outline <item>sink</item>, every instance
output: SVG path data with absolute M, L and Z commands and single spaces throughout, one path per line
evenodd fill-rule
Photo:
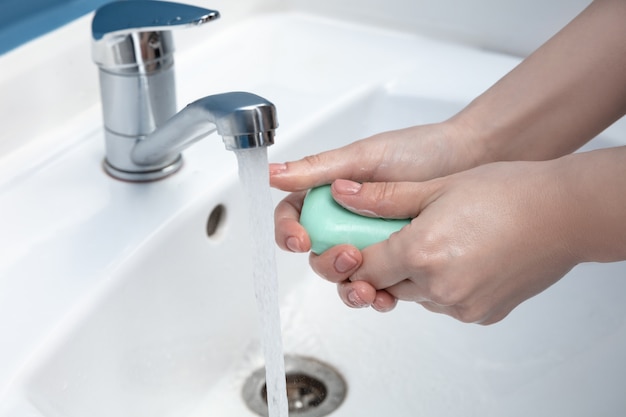
M 215 134 L 184 152 L 185 165 L 180 173 L 159 182 L 135 185 L 113 180 L 102 172 L 103 138 L 99 128 L 86 119 L 82 136 L 39 164 L 0 184 L 0 246 L 4 254 L 0 267 L 0 325 L 3 341 L 0 351 L 0 417 L 254 416 L 241 399 L 245 379 L 263 364 L 252 284 L 245 197 L 236 175 L 236 162 Z M 315 276 L 309 269 L 306 254 L 277 253 L 285 353 L 311 357 L 332 365 L 346 381 L 349 395 L 332 416 L 376 415 L 494 416 L 615 415 L 626 408 L 622 382 L 626 369 L 626 302 L 626 263 L 580 265 L 554 286 L 518 307 L 503 322 L 486 327 L 463 324 L 405 302 L 388 314 L 346 308 L 337 297 L 334 286 Z M 267 97 L 277 105 L 281 125 L 269 159 L 280 162 L 329 149 L 376 132 L 447 119 L 517 63 L 518 59 L 404 34 L 298 14 L 277 13 L 251 19 L 224 32 L 216 41 L 179 54 L 180 103 L 220 90 L 245 89 Z M 226 56 L 225 63 L 208 68 L 221 85 L 208 84 L 201 94 L 191 80 L 201 80 L 207 70 L 199 56 Z M 590 147 L 616 146 L 626 130 L 622 122 L 595 139 Z M 248 40 L 251 33 L 269 48 L 267 60 Z M 275 203 L 284 195 L 273 190 Z M 246 62 L 258 62 L 252 72 Z

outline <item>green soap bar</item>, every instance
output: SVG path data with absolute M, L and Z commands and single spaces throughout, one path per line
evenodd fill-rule
M 305 198 L 301 212 L 300 222 L 308 233 L 312 243 L 312 252 L 319 254 L 333 246 L 340 244 L 350 244 L 362 249 L 375 243 L 385 240 L 393 233 L 410 223 L 410 219 L 387 219 L 367 217 L 356 214 L 342 207 L 332 197 L 330 185 L 326 185 L 309 190 Z

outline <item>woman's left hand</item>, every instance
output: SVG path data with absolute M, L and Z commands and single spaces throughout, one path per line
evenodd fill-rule
M 374 302 L 375 297 L 382 297 L 382 310 L 394 307 L 393 298 L 418 302 L 429 310 L 450 315 L 464 322 L 487 324 L 499 321 L 520 303 L 542 291 L 557 281 L 579 262 L 574 244 L 576 240 L 572 232 L 578 225 L 576 202 L 566 191 L 568 178 L 561 170 L 561 159 L 547 162 L 508 162 L 488 164 L 463 172 L 425 182 L 369 183 L 360 184 L 345 180 L 336 180 L 332 186 L 333 195 L 337 202 L 350 210 L 364 215 L 388 218 L 415 218 L 411 223 L 385 241 L 366 248 L 359 254 L 354 254 L 354 248 L 339 246 L 329 249 L 333 253 L 311 258 L 312 267 L 326 278 L 339 284 L 339 294 L 346 304 L 354 306 L 356 300 L 368 299 L 366 303 Z M 357 257 L 358 264 L 348 278 L 329 267 L 331 258 L 334 265 L 341 256 Z

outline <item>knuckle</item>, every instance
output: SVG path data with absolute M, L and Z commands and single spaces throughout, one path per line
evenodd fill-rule
M 451 282 L 446 279 L 436 279 L 431 281 L 430 290 L 430 297 L 433 302 L 443 306 L 455 306 L 460 304 L 464 298 L 456 287 L 454 282 Z
M 388 204 L 389 201 L 393 201 L 397 196 L 398 192 L 397 187 L 397 183 L 391 182 L 383 182 L 381 183 L 377 183 L 374 188 L 374 191 L 371 196 L 374 202 L 384 205 Z
M 405 249 L 400 251 L 401 260 L 408 269 L 420 276 L 427 277 L 435 277 L 441 275 L 445 268 L 448 258 L 445 252 L 441 251 L 436 243 L 436 239 L 430 235 L 425 234 L 405 244 Z
M 467 286 L 463 285 L 456 275 L 450 271 L 451 256 L 448 251 L 444 249 L 439 245 L 434 243 L 437 239 L 427 236 L 425 238 L 410 243 L 406 250 L 401 251 L 401 260 L 410 272 L 412 276 L 418 277 L 422 282 L 422 290 L 426 298 L 436 304 L 442 306 L 452 306 L 459 305 L 466 301 L 469 295 Z
M 455 305 L 454 308 L 453 317 L 458 320 L 464 323 L 471 324 L 469 323 L 478 324 L 487 324 L 486 319 L 488 316 L 488 311 L 484 307 L 477 305 L 472 305 L 468 306 L 464 305 Z
M 316 154 L 312 155 L 308 155 L 301 159 L 301 162 L 311 167 L 315 167 L 320 165 L 322 162 L 320 155 Z
M 363 212 L 367 212 L 369 214 L 384 217 L 393 216 L 394 199 L 397 195 L 396 184 L 394 183 L 377 182 L 369 183 L 362 183 L 362 187 L 358 197 L 359 203 Z

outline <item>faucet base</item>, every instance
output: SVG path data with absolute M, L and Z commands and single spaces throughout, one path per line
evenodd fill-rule
M 133 172 L 121 170 L 110 164 L 106 158 L 103 160 L 103 168 L 107 174 L 116 179 L 131 182 L 149 182 L 159 180 L 167 177 L 179 171 L 183 164 L 182 154 L 171 164 L 158 170 L 138 172 Z

